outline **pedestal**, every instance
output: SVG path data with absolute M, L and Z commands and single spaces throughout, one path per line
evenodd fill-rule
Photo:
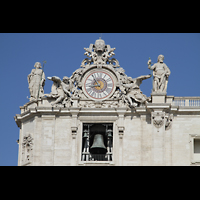
M 166 103 L 166 93 L 153 93 L 151 94 L 152 102 L 153 103 Z

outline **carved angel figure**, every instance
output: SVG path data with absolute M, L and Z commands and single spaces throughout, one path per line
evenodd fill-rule
M 66 101 L 66 97 L 68 99 L 71 95 L 71 90 L 73 86 L 73 84 L 71 82 L 70 78 L 66 77 L 67 76 L 63 77 L 63 81 L 58 77 L 56 76 L 52 76 L 54 77 L 48 77 L 46 78 L 53 81 L 52 89 L 51 87 L 51 92 L 50 94 L 46 94 L 45 96 L 50 97 L 57 98 L 55 102 L 51 104 L 53 106 L 58 103 L 65 99 Z
M 130 76 L 128 79 L 130 83 L 128 84 L 122 84 L 126 89 L 126 97 L 130 105 L 130 107 L 134 107 L 138 105 L 138 103 L 144 103 L 148 101 L 149 100 L 146 95 L 144 95 L 140 89 L 140 86 L 143 80 L 147 79 L 151 77 L 151 75 L 144 75 L 146 76 L 141 76 L 134 79 L 133 80 Z
M 43 88 L 45 84 L 45 75 L 42 69 L 41 64 L 40 62 L 36 62 L 34 66 L 35 68 L 36 69 L 32 69 L 31 73 L 29 74 L 27 78 L 28 78 L 29 87 L 30 95 L 30 100 L 35 100 L 43 96 L 44 92 L 44 90 Z

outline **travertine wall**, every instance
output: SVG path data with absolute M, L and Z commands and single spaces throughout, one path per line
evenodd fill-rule
M 200 109 L 196 107 L 195 109 L 189 108 L 181 108 L 175 107 L 165 104 L 165 107 L 153 104 L 137 108 L 134 111 L 126 108 L 74 108 L 54 108 L 43 105 L 43 107 L 30 104 L 30 107 L 22 108 L 22 113 L 16 116 L 16 122 L 20 128 L 18 165 L 77 165 L 81 166 L 86 165 L 198 165 L 200 162 L 199 155 L 194 155 L 194 138 L 200 138 Z M 81 161 L 82 129 L 83 123 L 113 123 L 113 161 Z M 168 112 L 173 115 L 170 128 L 166 130 L 166 118 Z M 25 145 L 24 137 L 27 137 L 29 134 L 33 140 L 31 146 Z M 153 116 L 156 116 L 159 120 L 154 123 Z M 164 117 L 158 117 L 159 115 Z
M 172 127 L 168 130 L 164 130 L 164 127 L 159 129 L 159 133 L 150 121 L 149 115 L 141 117 L 133 117 L 132 121 L 129 116 L 125 120 L 125 131 L 123 141 L 123 165 L 190 165 L 192 161 L 193 148 L 190 134 L 200 136 L 200 115 L 196 116 L 184 115 L 174 116 Z

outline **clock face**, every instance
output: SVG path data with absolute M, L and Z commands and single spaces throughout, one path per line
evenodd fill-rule
M 114 82 L 114 78 L 109 72 L 94 70 L 96 71 L 90 72 L 90 73 L 86 75 L 86 77 L 84 81 L 84 88 L 86 95 L 87 96 L 95 100 L 102 100 L 108 98 L 113 94 L 115 86 Z

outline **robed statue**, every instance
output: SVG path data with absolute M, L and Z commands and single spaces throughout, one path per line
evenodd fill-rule
M 42 69 L 41 64 L 40 62 L 36 62 L 34 66 L 35 68 L 36 69 L 32 69 L 31 73 L 28 75 L 28 79 L 30 95 L 30 101 L 32 100 L 36 100 L 41 97 L 43 96 L 44 92 L 45 79 L 45 75 Z
M 148 64 L 148 68 L 151 70 L 153 70 L 153 78 L 154 76 L 153 83 L 153 93 L 163 93 L 165 94 L 167 90 L 168 78 L 170 74 L 171 73 L 169 69 L 165 63 L 163 63 L 164 59 L 164 57 L 163 55 L 159 55 L 158 57 L 158 61 L 152 67 L 151 64 L 151 60 L 150 58 L 147 64 Z

